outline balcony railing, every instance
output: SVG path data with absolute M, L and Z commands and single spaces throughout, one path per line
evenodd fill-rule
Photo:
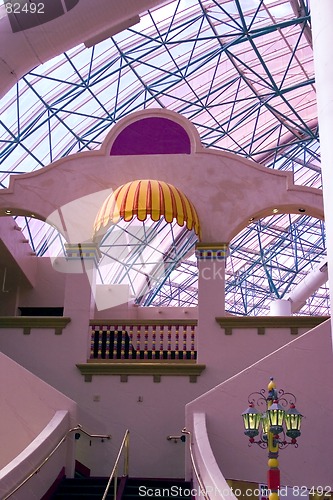
M 96 359 L 129 360 L 134 359 L 139 360 L 196 360 L 195 335 L 196 321 L 188 321 L 184 322 L 166 321 L 162 323 L 142 322 L 128 322 L 114 321 L 110 324 L 91 324 L 91 340 L 90 359 Z
M 205 367 L 196 363 L 197 354 L 195 333 L 197 324 L 197 320 L 90 320 L 90 351 L 87 363 L 77 365 L 87 382 L 91 380 L 92 375 L 110 374 L 120 375 L 122 381 L 127 381 L 128 375 L 153 375 L 155 382 L 159 382 L 162 375 L 188 375 L 191 382 L 195 382 L 197 377 Z

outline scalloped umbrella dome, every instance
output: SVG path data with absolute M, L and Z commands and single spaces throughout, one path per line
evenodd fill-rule
M 153 221 L 157 221 L 163 216 L 167 222 L 171 223 L 175 218 L 180 226 L 186 225 L 188 230 L 194 230 L 200 239 L 200 225 L 198 216 L 195 208 L 188 198 L 179 190 L 174 186 L 163 181 L 153 180 L 136 180 L 125 184 L 119 187 L 111 194 L 106 199 L 100 209 L 96 217 L 94 225 L 94 237 L 103 230 L 104 233 L 111 224 L 117 223 L 121 219 L 128 222 L 135 216 L 141 221 L 145 221 L 149 215 Z

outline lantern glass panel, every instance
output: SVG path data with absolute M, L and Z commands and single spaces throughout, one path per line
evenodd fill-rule
M 260 422 L 260 414 L 256 412 L 248 412 L 250 413 L 245 413 L 243 414 L 244 426 L 246 430 L 258 430 Z
M 281 406 L 277 404 L 273 404 L 267 411 L 268 416 L 269 420 L 271 426 L 282 426 L 285 415 L 285 412 Z
M 249 407 L 242 415 L 245 429 L 245 434 L 251 437 L 258 435 L 258 431 L 260 423 L 261 418 L 261 414 L 254 408 L 253 407 Z
M 299 430 L 300 426 L 300 416 L 296 414 L 286 414 L 285 418 L 286 428 L 288 430 Z
M 288 437 L 296 438 L 300 436 L 301 432 L 300 431 L 302 416 L 303 415 L 299 413 L 293 405 L 286 413 L 285 417 L 286 433 Z
M 275 434 L 279 434 L 283 429 L 283 423 L 285 415 L 285 412 L 281 405 L 277 403 L 273 403 L 267 411 L 270 427 L 270 431 L 274 433 Z
M 269 421 L 267 413 L 264 413 L 262 417 L 262 421 L 263 433 L 266 434 L 269 432 Z

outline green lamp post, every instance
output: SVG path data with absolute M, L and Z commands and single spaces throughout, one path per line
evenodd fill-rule
M 257 444 L 262 448 L 268 449 L 268 465 L 267 484 L 269 492 L 269 500 L 278 500 L 280 487 L 280 474 L 278 457 L 280 450 L 291 444 L 298 448 L 297 438 L 301 435 L 301 421 L 303 416 L 295 407 L 296 398 L 292 393 L 288 393 L 281 390 L 278 392 L 273 378 L 271 378 L 267 388 L 269 391 L 262 390 L 249 395 L 249 406 L 242 414 L 244 426 L 244 434 L 249 437 L 249 445 Z M 259 412 L 254 405 L 256 398 L 258 405 L 264 405 L 265 411 Z M 288 398 L 290 406 L 287 412 L 285 409 L 288 404 Z M 285 436 L 290 437 L 290 441 L 286 440 Z M 259 435 L 259 439 L 254 439 Z

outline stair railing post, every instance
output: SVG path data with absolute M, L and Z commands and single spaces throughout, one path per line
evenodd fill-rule
M 118 467 L 115 468 L 114 481 L 114 500 L 116 500 L 117 492 L 117 484 L 118 480 L 117 482 L 118 474 Z
M 124 476 L 128 476 L 129 468 L 129 435 L 128 433 L 126 439 L 125 444 L 124 463 Z
M 118 475 L 117 473 L 119 461 L 124 450 L 125 447 L 125 454 L 127 449 L 127 456 L 128 454 L 127 446 L 128 440 L 129 432 L 128 428 L 125 433 L 119 450 L 117 455 L 116 460 L 111 473 L 108 481 L 103 495 L 102 500 L 105 500 L 107 496 L 109 489 L 111 485 L 112 479 L 114 480 L 114 500 L 116 500 L 117 490 L 117 481 Z M 128 471 L 127 469 L 127 473 L 128 475 Z

